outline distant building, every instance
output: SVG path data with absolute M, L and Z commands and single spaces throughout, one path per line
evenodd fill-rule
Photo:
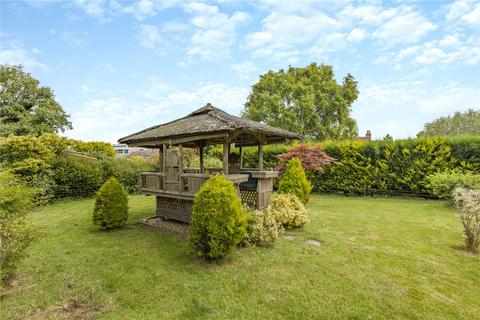
M 122 158 L 139 156 L 143 158 L 146 158 L 153 154 L 153 150 L 151 149 L 139 147 L 130 147 L 126 144 L 111 144 L 114 149 L 116 153 L 115 157 L 120 158 Z
M 369 130 L 367 130 L 365 136 L 362 137 L 362 136 L 357 137 L 358 140 L 369 141 L 371 141 L 371 131 Z

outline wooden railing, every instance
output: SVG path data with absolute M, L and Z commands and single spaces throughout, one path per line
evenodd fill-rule
M 179 181 L 174 183 L 174 182 L 166 180 L 164 173 L 160 172 L 140 172 L 138 176 L 139 186 L 139 191 L 146 193 L 161 193 L 163 192 L 168 193 L 189 194 L 193 195 L 199 191 L 201 186 L 213 175 L 194 173 L 184 173 L 179 176 Z
M 163 190 L 164 173 L 160 172 L 140 172 L 138 175 L 139 187 L 139 191 L 141 191 L 145 189 L 155 191 L 159 190 Z

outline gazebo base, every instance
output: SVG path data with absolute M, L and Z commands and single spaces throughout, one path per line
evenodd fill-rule
M 194 197 L 189 198 L 185 196 L 181 199 L 174 197 L 156 196 L 156 212 L 157 216 L 167 219 L 190 223 L 191 219 Z M 272 191 L 259 192 L 255 189 L 247 188 L 243 188 L 240 185 L 240 196 L 243 203 L 258 210 L 262 210 L 266 208 Z
M 156 196 L 156 212 L 158 216 L 168 219 L 190 223 L 191 219 L 192 210 L 193 204 L 193 199 L 182 199 Z

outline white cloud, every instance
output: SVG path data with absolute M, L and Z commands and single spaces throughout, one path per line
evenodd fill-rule
M 395 16 L 397 12 L 397 9 L 384 9 L 378 6 L 374 5 L 368 5 L 356 7 L 350 4 L 343 9 L 338 15 L 343 24 L 349 24 L 357 22 L 362 25 L 371 26 L 376 26 L 380 24 L 386 20 L 391 18 Z
M 247 35 L 246 40 L 246 46 L 251 48 L 268 45 L 274 48 L 286 48 L 294 46 L 296 44 L 302 44 L 310 42 L 317 39 L 321 35 L 327 34 L 332 31 L 337 30 L 340 26 L 338 22 L 323 12 L 317 11 L 305 16 L 277 12 L 273 12 L 262 21 L 263 29 L 264 30 Z
M 105 6 L 106 1 L 102 0 L 73 0 L 73 3 L 77 5 L 83 10 L 84 10 L 87 15 L 98 17 L 102 17 L 104 15 L 105 11 L 104 4 Z
M 249 21 L 250 17 L 247 13 L 238 11 L 229 16 L 221 12 L 217 6 L 207 4 L 199 2 L 187 3 L 184 8 L 186 12 L 192 14 L 191 24 L 196 28 L 190 39 L 190 44 L 187 50 L 188 54 L 194 56 L 200 56 L 207 59 L 216 58 L 223 58 L 230 55 L 230 51 L 236 40 L 236 29 L 239 24 Z
M 81 105 L 72 113 L 71 118 L 74 128 L 73 130 L 66 132 L 68 136 L 84 140 L 98 140 L 114 142 L 121 137 L 131 133 L 132 128 L 138 128 L 141 123 L 145 121 L 145 114 L 149 114 L 149 119 L 159 119 L 169 111 L 163 105 L 141 104 L 119 97 L 111 97 L 109 98 L 95 99 L 87 101 Z
M 140 25 L 139 29 L 138 36 L 140 43 L 141 46 L 148 48 L 154 48 L 158 46 L 162 42 L 162 38 L 158 27 L 157 26 L 144 24 L 145 25 Z
M 457 35 L 446 35 L 443 39 L 439 41 L 439 45 L 443 47 L 457 47 L 459 44 L 460 46 L 460 41 Z
M 259 70 L 255 64 L 251 61 L 246 61 L 234 64 L 232 64 L 231 68 L 234 73 L 240 78 L 243 79 L 250 79 L 258 75 L 254 74 L 259 72 Z
M 462 86 L 457 82 L 452 81 L 439 86 L 435 86 L 425 94 L 417 100 L 417 103 L 424 112 L 429 113 L 438 114 L 447 112 L 451 113 L 454 111 L 462 111 L 471 108 L 478 107 L 480 99 L 480 92 L 477 87 Z
M 416 45 L 418 46 L 413 46 L 404 48 L 400 50 L 396 56 L 396 61 L 398 61 L 402 60 L 406 58 L 412 57 L 414 55 L 420 50 L 420 46 Z
M 461 41 L 457 36 L 447 35 L 443 39 L 430 41 L 424 44 L 420 53 L 420 54 L 415 57 L 414 62 L 422 64 L 441 64 L 444 66 L 454 63 L 464 63 L 468 65 L 473 65 L 480 64 L 480 37 L 473 36 L 465 41 Z
M 464 29 L 462 28 L 467 27 L 475 29 L 480 27 L 480 2 L 472 0 L 458 0 L 449 4 L 444 7 L 445 17 L 449 23 L 447 28 L 455 30 Z
M 106 0 L 73 0 L 73 3 L 83 10 L 87 15 L 98 18 L 104 22 L 109 20 L 111 16 L 115 16 L 121 14 L 130 14 L 138 20 L 142 20 L 156 15 L 163 10 L 173 6 L 179 2 L 178 0 L 146 0 L 128 1 Z
M 361 93 L 359 97 L 358 104 L 364 106 L 372 111 L 396 109 L 406 112 L 416 112 L 420 111 L 427 114 L 438 114 L 447 111 L 452 111 L 465 110 L 476 106 L 480 100 L 480 91 L 473 86 L 463 86 L 457 82 L 450 81 L 438 84 L 429 83 L 429 81 L 410 78 L 380 83 L 361 88 Z
M 232 114 L 239 114 L 249 92 L 249 87 L 230 86 L 224 83 L 208 83 L 200 84 L 195 88 L 185 90 L 176 88 L 158 78 L 150 78 L 149 84 L 145 90 L 140 90 L 132 96 L 123 96 L 112 93 L 110 97 L 96 98 L 91 99 L 74 108 L 72 115 L 73 130 L 66 132 L 68 136 L 84 140 L 98 140 L 114 142 L 121 137 L 150 126 L 170 121 L 203 106 L 208 102 Z
M 17 65 L 22 65 L 29 69 L 33 69 L 40 68 L 38 69 L 48 70 L 47 66 L 43 63 L 37 60 L 37 58 L 33 56 L 18 43 L 14 42 L 10 42 L 6 47 L 3 43 L 0 52 L 0 64 Z M 34 54 L 37 52 L 33 52 Z
M 404 9 L 400 14 L 396 15 L 381 25 L 372 35 L 376 37 L 388 45 L 411 43 L 417 42 L 426 36 L 430 32 L 436 29 L 438 27 L 419 13 L 415 12 L 410 9 Z
M 377 138 L 389 133 L 397 138 L 402 138 L 415 135 L 423 127 L 424 123 L 440 116 L 453 113 L 455 111 L 463 111 L 469 108 L 477 108 L 480 100 L 480 91 L 474 85 L 470 86 L 451 81 L 441 82 L 432 82 L 418 75 L 416 75 L 363 86 L 360 83 L 360 95 L 358 101 L 353 104 L 353 115 L 357 120 L 362 130 L 371 129 Z
M 131 13 L 136 19 L 141 20 L 145 19 L 147 17 L 152 16 L 156 14 L 156 10 L 154 2 L 150 0 L 139 0 L 139 1 L 133 4 L 127 6 L 123 8 L 123 11 L 127 13 Z
M 337 21 L 322 11 L 313 11 L 304 15 L 288 12 L 273 11 L 262 22 L 262 30 L 251 33 L 246 36 L 243 47 L 247 49 L 253 50 L 253 56 L 257 58 L 267 58 L 276 61 L 282 61 L 285 63 L 295 63 L 298 59 L 298 55 L 300 47 L 305 46 L 310 49 L 304 50 L 311 55 L 321 52 L 332 51 L 326 46 L 334 44 L 335 48 L 344 47 L 344 35 L 340 36 L 339 30 L 341 26 Z M 336 45 L 333 40 L 339 41 Z
M 359 42 L 363 40 L 367 37 L 367 35 L 364 29 L 359 28 L 355 28 L 351 30 L 347 37 L 347 41 L 353 43 Z
M 479 28 L 480 26 L 480 3 L 478 3 L 473 9 L 473 10 L 462 17 L 462 20 L 466 22 L 472 26 L 475 27 Z
M 447 6 L 447 11 L 446 18 L 448 21 L 452 21 L 456 20 L 460 18 L 468 12 L 470 11 L 470 9 L 472 1 L 467 1 L 462 0 L 458 1 L 455 1 Z
M 86 43 L 83 37 L 77 35 L 71 32 L 64 32 L 60 35 L 60 39 L 66 43 L 68 45 L 74 48 L 82 48 L 86 46 Z

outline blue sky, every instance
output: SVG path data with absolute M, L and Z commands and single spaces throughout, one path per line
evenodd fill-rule
M 304 66 L 312 62 L 332 64 L 338 81 L 351 72 L 359 83 L 360 95 L 351 110 L 362 134 L 369 128 L 376 139 L 388 133 L 397 138 L 413 136 L 422 128 L 424 123 L 437 117 L 472 108 L 480 109 L 480 1 L 392 1 L 388 2 L 374 1 L 217 1 L 211 2 L 78 0 L 71 2 L 49 1 L 39 2 L 1 1 L 0 63 L 23 64 L 28 72 L 55 91 L 57 99 L 71 116 L 74 130 L 66 132 L 67 136 L 85 140 L 102 140 L 112 142 L 129 133 L 185 115 L 208 102 L 234 114 L 239 114 L 252 86 L 262 73 L 290 66 Z

